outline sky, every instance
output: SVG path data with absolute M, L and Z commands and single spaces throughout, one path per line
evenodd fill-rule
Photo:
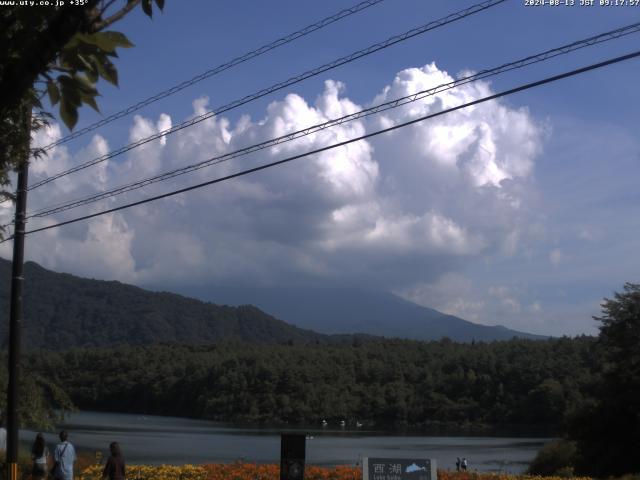
M 185 292 L 191 287 L 326 285 L 377 289 L 479 323 L 550 335 L 596 334 L 601 299 L 621 290 L 625 282 L 639 282 L 640 262 L 636 241 L 640 233 L 640 140 L 639 136 L 640 60 L 636 59 L 456 112 L 257 173 L 104 216 L 27 236 L 25 257 L 55 271 Z M 78 198 L 257 143 L 496 66 L 639 21 L 640 6 L 533 5 L 518 0 L 511 0 L 322 74 L 30 192 L 29 211 Z M 99 83 L 101 115 L 83 108 L 77 129 L 356 3 L 347 1 L 171 1 L 150 20 L 138 10 L 114 26 L 136 44 L 117 59 L 121 88 Z M 379 4 L 214 77 L 50 151 L 47 159 L 33 161 L 29 172 L 32 183 L 326 63 L 474 4 L 470 1 L 385 0 Z M 194 184 L 369 133 L 542 78 L 631 52 L 640 45 L 638 33 L 486 80 L 464 85 L 410 104 L 88 206 L 29 222 L 32 229 Z M 69 134 L 65 127 L 55 120 L 48 129 L 37 132 L 33 142 L 42 146 Z M 0 245 L 0 256 L 11 259 L 11 242 Z M 2 223 L 10 219 L 11 207 L 0 205 Z

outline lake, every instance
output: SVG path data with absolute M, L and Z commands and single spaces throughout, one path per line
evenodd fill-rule
M 456 456 L 467 457 L 470 470 L 521 473 L 547 439 L 541 438 L 428 436 L 398 434 L 361 428 L 330 425 L 302 429 L 286 428 L 241 427 L 223 423 L 172 417 L 90 412 L 78 412 L 67 416 L 61 428 L 68 430 L 70 441 L 79 449 L 92 451 L 101 450 L 106 457 L 110 441 L 119 441 L 128 464 L 177 464 L 226 463 L 240 460 L 259 463 L 279 463 L 280 445 L 280 433 L 284 431 L 309 434 L 306 444 L 308 465 L 355 465 L 362 456 L 435 458 L 440 468 L 454 469 Z M 32 442 L 36 432 L 21 431 L 21 441 Z M 57 434 L 45 434 L 48 444 L 53 447 L 57 440 Z

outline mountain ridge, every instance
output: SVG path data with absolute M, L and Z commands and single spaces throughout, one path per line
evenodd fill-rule
M 224 287 L 190 288 L 190 294 L 204 300 L 235 305 L 246 303 L 248 299 L 259 308 L 290 324 L 327 334 L 346 334 L 356 332 L 378 336 L 395 337 L 426 341 L 437 340 L 446 337 L 462 342 L 508 340 L 514 337 L 529 339 L 545 339 L 550 337 L 517 331 L 500 325 L 486 325 L 478 324 L 416 304 L 388 292 L 338 286 L 330 287 L 288 286 L 290 287 L 236 288 Z
M 383 292 L 356 293 L 352 290 L 343 290 L 340 299 L 326 300 L 321 288 L 298 295 L 285 292 L 284 303 L 299 309 L 295 323 L 285 311 L 286 320 L 276 312 L 255 306 L 249 300 L 233 307 L 229 298 L 217 304 L 210 299 L 197 299 L 166 291 L 153 291 L 115 281 L 88 279 L 69 274 L 50 271 L 34 262 L 26 262 L 24 270 L 25 281 L 24 288 L 22 343 L 27 348 L 41 348 L 57 350 L 80 346 L 84 347 L 176 343 L 197 345 L 210 344 L 229 340 L 268 344 L 287 343 L 310 343 L 329 344 L 371 341 L 376 336 L 397 337 L 418 340 L 438 340 L 446 336 L 456 341 L 486 341 L 510 339 L 515 336 L 522 338 L 542 338 L 500 327 L 482 326 L 420 306 Z M 364 320 L 349 323 L 333 312 L 323 315 L 317 301 L 332 303 L 334 309 L 342 306 L 352 312 L 364 311 L 362 307 L 373 302 L 377 315 Z M 8 320 L 11 262 L 0 258 L 0 308 Z M 405 318 L 394 318 L 396 329 L 383 329 L 385 321 L 399 314 Z M 8 321 L 0 323 L 0 338 L 6 339 L 8 326 Z M 309 327 L 322 324 L 335 327 L 321 332 Z M 272 290 L 267 296 L 276 301 L 279 297 Z M 213 289 L 216 296 L 226 296 L 221 289 Z M 246 289 L 245 295 L 257 294 L 257 290 Z M 405 305 L 402 313 L 393 310 L 399 305 Z M 431 319 L 425 319 L 424 312 L 431 313 Z M 415 312 L 411 318 L 406 316 L 409 311 Z M 206 287 L 207 292 L 212 295 L 211 287 Z

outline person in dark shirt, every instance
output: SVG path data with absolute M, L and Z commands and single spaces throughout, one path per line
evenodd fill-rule
M 109 447 L 111 455 L 108 459 L 103 472 L 103 480 L 108 478 L 110 480 L 125 480 L 125 464 L 119 444 L 116 442 L 112 442 Z

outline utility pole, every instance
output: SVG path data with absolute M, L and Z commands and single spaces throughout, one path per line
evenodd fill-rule
M 12 274 L 10 309 L 9 338 L 9 360 L 8 371 L 9 375 L 7 399 L 7 448 L 6 453 L 7 477 L 11 480 L 18 480 L 17 466 L 19 441 L 18 436 L 19 425 L 18 404 L 19 368 L 22 312 L 22 299 L 25 223 L 29 160 L 31 113 L 30 107 L 26 113 L 26 153 L 19 166 L 16 193 L 16 204 L 13 245 Z

